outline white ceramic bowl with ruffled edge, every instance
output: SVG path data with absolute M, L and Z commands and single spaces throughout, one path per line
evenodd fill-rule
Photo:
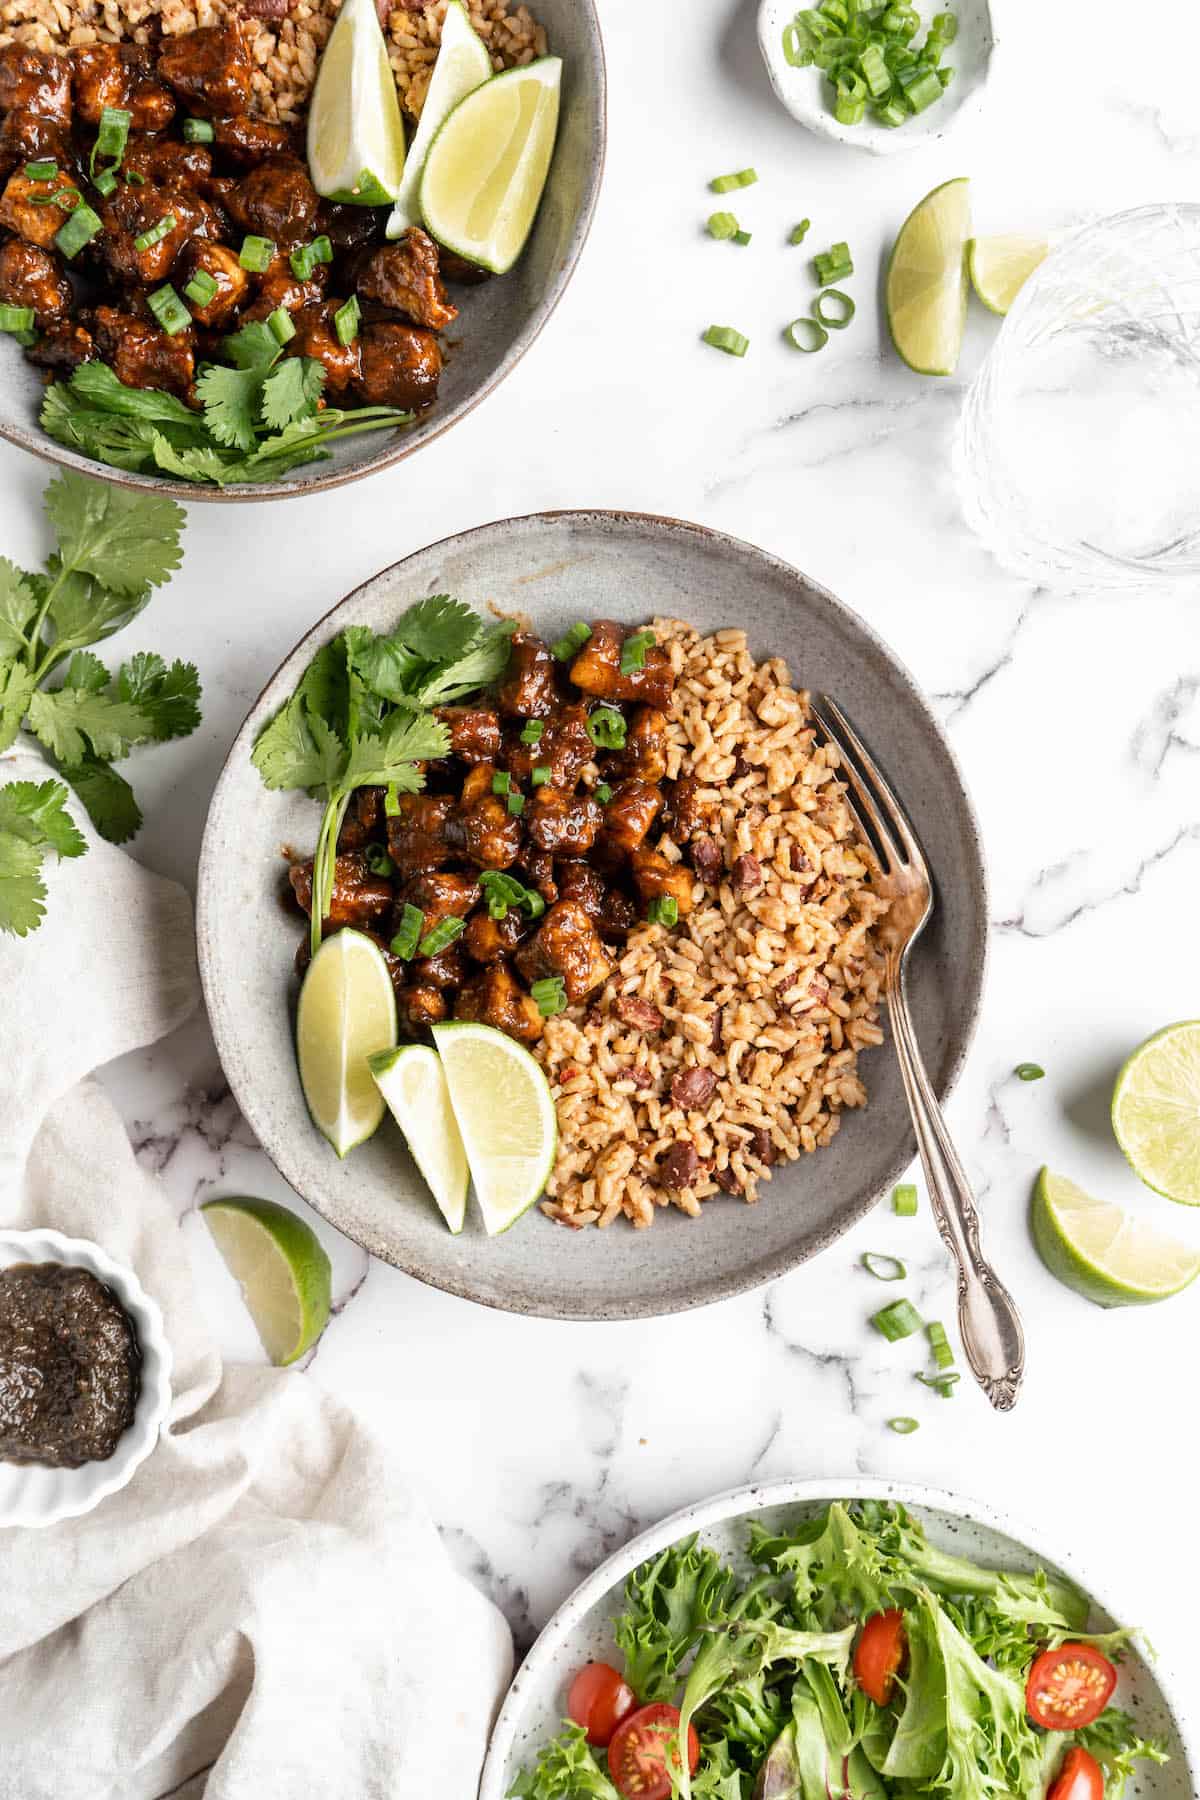
M 0 1526 L 42 1527 L 85 1513 L 125 1486 L 155 1447 L 170 1404 L 172 1357 L 159 1307 L 146 1293 L 135 1275 L 91 1241 L 66 1237 L 49 1229 L 28 1231 L 0 1230 L 0 1271 L 19 1263 L 55 1263 L 89 1270 L 113 1292 L 133 1322 L 141 1356 L 141 1386 L 133 1420 L 110 1457 L 72 1469 L 0 1461 Z

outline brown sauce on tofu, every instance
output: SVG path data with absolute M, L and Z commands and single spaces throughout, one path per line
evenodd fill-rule
M 423 790 L 398 796 L 389 817 L 381 789 L 358 790 L 341 829 L 327 932 L 349 927 L 365 932 L 384 950 L 397 992 L 401 1026 L 414 1036 L 446 1018 L 479 1020 L 530 1044 L 542 1036 L 547 982 L 562 1007 L 582 1004 L 613 974 L 629 930 L 650 919 L 670 926 L 692 908 L 693 874 L 676 856 L 703 821 L 693 796 L 666 778 L 669 711 L 674 683 L 669 655 L 642 634 L 636 655 L 622 652 L 633 633 L 610 621 L 597 621 L 573 656 L 562 661 L 532 632 L 515 632 L 507 668 L 495 688 L 472 703 L 436 709 L 449 734 L 449 754 L 426 768 Z M 422 940 L 436 933 L 431 955 L 393 953 L 408 907 L 420 912 Z M 290 867 L 291 890 L 302 912 L 311 911 L 312 862 Z
M 140 1351 L 132 1321 L 110 1289 L 88 1270 L 59 1264 L 15 1264 L 0 1272 L 0 1460 L 73 1468 L 110 1457 L 133 1419 L 140 1388 Z

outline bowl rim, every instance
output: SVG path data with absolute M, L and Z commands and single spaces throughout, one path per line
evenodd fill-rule
M 573 0 L 582 15 L 594 52 L 597 125 L 594 154 L 569 246 L 537 308 L 501 358 L 496 368 L 474 393 L 439 418 L 435 412 L 431 428 L 418 442 L 402 435 L 394 447 L 373 463 L 328 472 L 301 483 L 232 483 L 222 488 L 122 470 L 69 450 L 41 432 L 0 420 L 0 438 L 50 464 L 130 490 L 165 494 L 182 501 L 214 505 L 258 503 L 308 497 L 346 486 L 394 467 L 436 441 L 468 416 L 504 382 L 533 346 L 558 307 L 574 275 L 592 229 L 606 165 L 608 133 L 607 64 L 596 0 Z
M 332 620 L 376 583 L 399 572 L 417 556 L 461 554 L 477 538 L 496 531 L 582 521 L 639 528 L 725 546 L 738 555 L 748 555 L 815 592 L 826 607 L 864 637 L 902 686 L 910 703 L 925 720 L 948 763 L 959 794 L 973 858 L 972 885 L 978 896 L 970 974 L 974 989 L 957 1048 L 935 1092 L 943 1107 L 956 1086 L 978 1029 L 990 960 L 988 872 L 979 822 L 958 759 L 941 724 L 907 666 L 861 615 L 781 556 L 717 528 L 675 517 L 627 509 L 559 508 L 496 520 L 455 533 L 415 550 L 362 581 L 317 619 L 281 660 L 254 699 L 232 741 L 213 788 L 198 861 L 195 916 L 197 958 L 208 1021 L 226 1081 L 259 1146 L 288 1185 L 339 1232 L 425 1284 L 476 1304 L 533 1317 L 607 1323 L 688 1311 L 762 1288 L 829 1248 L 865 1216 L 913 1160 L 904 1143 L 876 1188 L 865 1192 L 845 1222 L 830 1228 L 804 1257 L 782 1248 L 776 1255 L 737 1274 L 697 1279 L 686 1295 L 631 1309 L 612 1303 L 575 1310 L 512 1304 L 478 1294 L 467 1277 L 446 1269 L 436 1280 L 429 1271 L 394 1259 L 356 1237 L 293 1183 L 273 1152 L 259 1138 L 244 1096 L 252 1090 L 226 1067 L 214 970 L 216 927 L 210 914 L 217 806 L 236 759 L 247 748 L 249 723 L 286 666 L 303 651 L 310 657 L 329 638 Z
M 50 1228 L 16 1229 L 0 1228 L 0 1258 L 12 1249 L 28 1253 L 0 1261 L 0 1270 L 20 1261 L 53 1262 L 87 1269 L 112 1288 L 136 1326 L 142 1362 L 142 1384 L 134 1418 L 110 1458 L 56 1471 L 63 1479 L 64 1496 L 56 1503 L 37 1508 L 19 1500 L 7 1506 L 0 1499 L 0 1527 L 21 1526 L 38 1529 L 66 1519 L 82 1516 L 125 1486 L 156 1447 L 165 1424 L 172 1397 L 173 1357 L 160 1306 L 146 1291 L 131 1265 L 116 1260 L 94 1240 L 69 1236 Z M 148 1365 L 153 1369 L 153 1379 L 147 1379 Z M 5 1468 L 18 1468 L 22 1465 L 5 1463 Z
M 505 1800 L 504 1763 L 513 1746 L 528 1687 L 535 1684 L 590 1609 L 637 1565 L 688 1534 L 775 1506 L 863 1499 L 894 1500 L 908 1507 L 936 1511 L 965 1522 L 979 1524 L 1019 1543 L 1039 1561 L 1052 1564 L 1078 1586 L 1093 1605 L 1115 1619 L 1137 1617 L 1137 1612 L 1112 1603 L 1085 1575 L 1072 1554 L 1063 1555 L 1051 1537 L 1005 1509 L 928 1484 L 855 1474 L 843 1478 L 784 1478 L 741 1485 L 679 1508 L 605 1558 L 555 1609 L 518 1670 L 497 1715 L 481 1775 L 478 1800 Z M 1200 1747 L 1180 1697 L 1185 1690 L 1175 1674 L 1157 1658 L 1149 1668 L 1176 1727 L 1189 1774 L 1200 1772 Z

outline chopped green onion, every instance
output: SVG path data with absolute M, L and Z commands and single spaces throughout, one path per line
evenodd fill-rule
M 793 349 L 809 354 L 817 352 L 828 344 L 828 331 L 813 318 L 802 317 L 792 321 L 786 328 L 783 335 Z
M 954 77 L 954 70 L 949 68 L 939 68 L 937 72 L 940 85 L 944 91 L 950 84 Z
M 852 298 L 837 288 L 826 288 L 818 295 L 813 305 L 813 315 L 824 328 L 839 330 L 845 328 L 853 319 L 856 309 L 855 303 Z M 829 314 L 826 309 L 828 301 L 835 301 L 841 310 L 837 316 Z
M 134 238 L 134 249 L 141 254 L 148 251 L 164 239 L 176 228 L 177 222 L 175 215 L 170 212 L 162 216 L 156 224 Z
M 93 184 L 102 197 L 108 198 L 115 192 L 118 184 L 116 173 L 110 169 L 104 169 L 93 178 Z
M 726 326 L 712 325 L 702 334 L 702 342 L 736 357 L 744 357 L 750 340 L 734 328 Z
M 526 804 L 525 796 L 518 792 L 509 792 L 506 797 L 506 807 L 510 816 L 519 817 L 523 814 Z
M 929 35 L 938 37 L 944 44 L 948 45 L 954 42 L 958 33 L 958 18 L 953 12 L 945 11 L 934 16 L 930 23 L 929 30 Z
M 331 241 L 328 235 L 321 234 L 311 242 L 310 248 L 315 263 L 328 264 L 333 261 L 333 251 Z
M 789 244 L 794 246 L 801 244 L 810 229 L 811 221 L 805 217 L 792 230 L 789 237 Z
M 38 334 L 35 329 L 13 333 L 13 341 L 23 348 L 28 348 L 38 341 Z
M 519 907 L 531 920 L 538 917 L 545 911 L 545 902 L 536 891 L 526 888 L 515 878 L 498 870 L 485 870 L 480 873 L 479 882 L 486 899 L 489 916 L 495 920 L 503 920 L 511 907 Z
M 572 659 L 580 648 L 592 635 L 591 628 L 582 621 L 577 621 L 563 635 L 551 645 L 551 653 L 556 660 L 565 661 Z
M 874 1278 L 887 1282 L 906 1279 L 907 1273 L 906 1266 L 901 1260 L 893 1256 L 868 1251 L 863 1254 L 861 1260 L 863 1266 Z
M 334 314 L 335 331 L 339 341 L 344 346 L 348 346 L 357 336 L 361 313 L 357 296 L 351 296 Z
M 593 791 L 593 796 L 598 803 L 602 805 L 606 804 L 612 799 L 613 788 L 607 782 L 600 782 Z
M 678 921 L 678 902 L 674 896 L 666 895 L 651 900 L 647 912 L 648 922 L 670 928 L 674 927 Z
M 0 332 L 9 333 L 27 332 L 33 328 L 35 320 L 34 308 L 0 303 Z
M 783 35 L 783 49 L 786 62 L 792 67 L 806 67 L 811 65 L 814 59 L 812 50 L 809 46 L 804 33 L 796 22 L 792 21 L 785 28 Z
M 853 265 L 848 246 L 844 241 L 834 244 L 827 253 L 818 253 L 813 259 L 813 266 L 819 284 L 822 288 L 833 285 L 853 274 Z
M 214 128 L 210 120 L 191 117 L 184 120 L 182 130 L 182 134 L 185 141 L 191 143 L 211 143 L 214 139 Z
M 866 100 L 853 98 L 839 92 L 834 107 L 834 115 L 839 123 L 852 126 L 861 123 L 865 114 Z
M 751 167 L 743 170 L 714 178 L 708 183 L 712 192 L 723 193 L 755 184 L 758 179 L 756 171 Z
M 127 110 L 106 106 L 101 111 L 97 136 L 90 154 L 89 168 L 91 173 L 95 173 L 97 161 L 103 159 L 114 167 L 118 167 L 125 153 L 133 113 Z
M 600 708 L 589 717 L 586 728 L 589 737 L 597 748 L 614 749 L 624 749 L 626 742 L 626 725 L 623 716 L 611 708 Z
M 85 203 L 79 203 L 55 235 L 54 244 L 69 261 L 102 230 L 102 223 L 97 214 Z
M 890 127 L 894 127 L 905 123 L 910 115 L 907 109 L 899 99 L 892 99 L 876 110 L 876 118 L 878 123 Z
M 147 304 L 163 330 L 169 335 L 175 335 L 192 325 L 191 315 L 173 286 L 166 284 L 146 295 Z
M 456 940 L 465 931 L 465 919 L 453 916 L 449 916 L 441 920 L 435 925 L 421 938 L 418 948 L 418 954 L 422 957 L 431 957 L 438 954 Z
M 509 793 L 511 789 L 511 775 L 505 771 L 496 771 L 491 778 L 491 792 L 496 795 L 504 795 Z
M 256 273 L 265 273 L 275 256 L 276 248 L 273 241 L 259 235 L 250 234 L 244 237 L 239 256 L 239 264 L 246 271 Z
M 901 1184 L 894 1188 L 892 1198 L 893 1212 L 897 1215 L 903 1217 L 915 1216 L 918 1210 L 918 1190 L 914 1184 Z
M 710 236 L 718 240 L 724 240 L 732 238 L 738 230 L 738 223 L 733 213 L 717 211 L 710 215 L 706 224 L 706 228 Z
M 898 1416 L 888 1420 L 888 1428 L 898 1435 L 911 1435 L 919 1429 L 919 1421 L 911 1416 Z
M 389 945 L 392 954 L 403 960 L 408 960 L 414 955 L 423 930 L 424 918 L 422 911 L 413 905 L 405 903 L 398 928 Z
M 202 308 L 210 304 L 219 291 L 219 284 L 208 270 L 198 269 L 183 290 L 186 298 L 192 301 L 194 305 Z
M 562 976 L 553 976 L 541 979 L 533 983 L 530 990 L 533 999 L 542 1017 L 551 1017 L 565 1011 L 568 1004 L 565 989 L 565 983 Z
M 281 306 L 269 315 L 267 323 L 277 342 L 281 345 L 285 344 L 295 336 L 296 328 L 287 307 Z
M 750 244 L 752 240 L 752 234 L 746 231 L 740 229 L 734 233 L 733 242 L 738 245 L 743 247 Z
M 646 629 L 633 634 L 625 639 L 620 654 L 620 674 L 627 675 L 644 669 L 646 651 L 657 643 L 656 636 L 652 630 Z
M 940 1321 L 931 1321 L 925 1329 L 937 1367 L 941 1370 L 951 1368 L 955 1362 L 954 1353 L 944 1326 Z
M 953 1397 L 954 1388 L 961 1378 L 960 1371 L 950 1371 L 943 1374 L 929 1375 L 922 1372 L 918 1372 L 916 1379 L 927 1387 L 937 1392 L 943 1398 L 949 1398 Z
M 386 817 L 398 817 L 402 811 L 395 783 L 391 783 L 386 788 L 384 800 L 384 811 Z
M 30 197 L 29 204 L 36 206 L 57 206 L 68 212 L 74 209 L 82 197 L 76 188 L 64 186 L 47 195 L 35 195 Z
M 918 13 L 911 7 L 900 5 L 890 5 L 883 13 L 881 23 L 884 30 L 890 34 L 908 38 L 915 34 L 920 24 Z
M 943 90 L 938 71 L 931 69 L 921 69 L 918 65 L 917 69 L 901 71 L 897 78 L 903 91 L 905 102 L 914 114 L 921 112 L 941 97 Z
M 531 774 L 531 783 L 535 788 L 548 783 L 551 777 L 551 769 L 547 766 L 542 765 L 533 767 Z
M 59 173 L 57 165 L 53 160 L 40 160 L 28 162 L 24 165 L 24 173 L 27 178 L 34 181 L 51 181 L 56 179 Z
M 127 185 L 134 186 L 140 186 L 145 184 L 146 178 L 142 173 L 135 171 L 122 171 L 123 178 Z
M 299 279 L 304 280 L 310 279 L 317 264 L 332 262 L 332 246 L 328 235 L 321 235 L 309 243 L 291 252 L 289 259 L 293 274 Z
M 367 848 L 365 853 L 368 869 L 375 875 L 381 877 L 389 877 L 395 873 L 395 865 L 389 854 L 380 844 L 370 844 Z
M 868 43 L 860 53 L 859 66 L 868 91 L 873 99 L 880 100 L 889 93 L 891 86 L 891 73 L 888 69 L 881 51 L 877 45 Z
M 535 719 L 527 722 L 523 727 L 520 734 L 520 742 L 524 745 L 533 747 L 539 743 L 544 731 L 544 721 Z
M 1027 1082 L 1039 1080 L 1045 1078 L 1045 1070 L 1038 1064 L 1031 1062 L 1024 1062 L 1017 1065 L 1014 1070 L 1016 1077 L 1022 1081 Z
M 912 1335 L 922 1328 L 923 1321 L 909 1300 L 902 1298 L 873 1315 L 870 1322 L 891 1343 Z

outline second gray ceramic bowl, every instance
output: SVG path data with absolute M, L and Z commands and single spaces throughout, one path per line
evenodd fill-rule
M 560 1318 L 603 1319 L 658 1315 L 703 1304 L 766 1282 L 826 1247 L 867 1211 L 914 1157 L 915 1147 L 896 1061 L 886 1045 L 862 1061 L 870 1106 L 849 1116 L 831 1147 L 777 1171 L 756 1207 L 725 1198 L 708 1201 L 698 1222 L 669 1209 L 644 1233 L 620 1223 L 604 1232 L 563 1230 L 535 1210 L 509 1232 L 489 1240 L 473 1215 L 460 1237 L 448 1234 L 392 1122 L 341 1163 L 310 1123 L 297 1077 L 292 1038 L 293 959 L 302 928 L 282 910 L 284 848 L 310 854 L 319 822 L 319 808 L 302 794 L 268 792 L 249 759 L 256 734 L 289 696 L 317 648 L 351 622 L 388 630 L 408 604 L 436 592 L 528 616 L 551 639 L 577 618 L 613 617 L 633 624 L 659 614 L 684 617 L 707 630 L 745 621 L 756 654 L 786 656 L 798 682 L 836 696 L 888 771 L 923 841 L 937 886 L 937 909 L 912 958 L 911 989 L 916 1025 L 937 1093 L 944 1098 L 958 1073 L 973 1030 L 984 972 L 987 904 L 978 829 L 950 748 L 907 672 L 862 622 L 819 586 L 760 550 L 702 527 L 639 515 L 580 512 L 544 514 L 487 525 L 418 552 L 357 589 L 310 632 L 278 670 L 242 726 L 214 794 L 201 857 L 197 918 L 200 964 L 215 1041 L 234 1095 L 259 1140 L 285 1177 L 326 1219 L 377 1255 L 433 1285 L 497 1308 Z
M 260 501 L 292 497 L 340 486 L 398 463 L 453 426 L 499 385 L 532 345 L 565 291 L 587 238 L 601 185 L 606 137 L 606 88 L 604 54 L 594 0 L 538 0 L 535 12 L 547 31 L 550 48 L 564 62 L 559 131 L 546 187 L 531 238 L 512 272 L 474 287 L 456 287 L 451 294 L 461 313 L 445 339 L 449 352 L 437 402 L 427 418 L 405 430 L 363 434 L 334 445 L 332 459 L 300 467 L 276 483 L 228 485 L 224 489 L 122 471 L 73 452 L 46 436 L 36 421 L 44 384 L 11 337 L 0 341 L 0 436 L 45 460 L 125 486 L 149 488 L 191 501 Z

